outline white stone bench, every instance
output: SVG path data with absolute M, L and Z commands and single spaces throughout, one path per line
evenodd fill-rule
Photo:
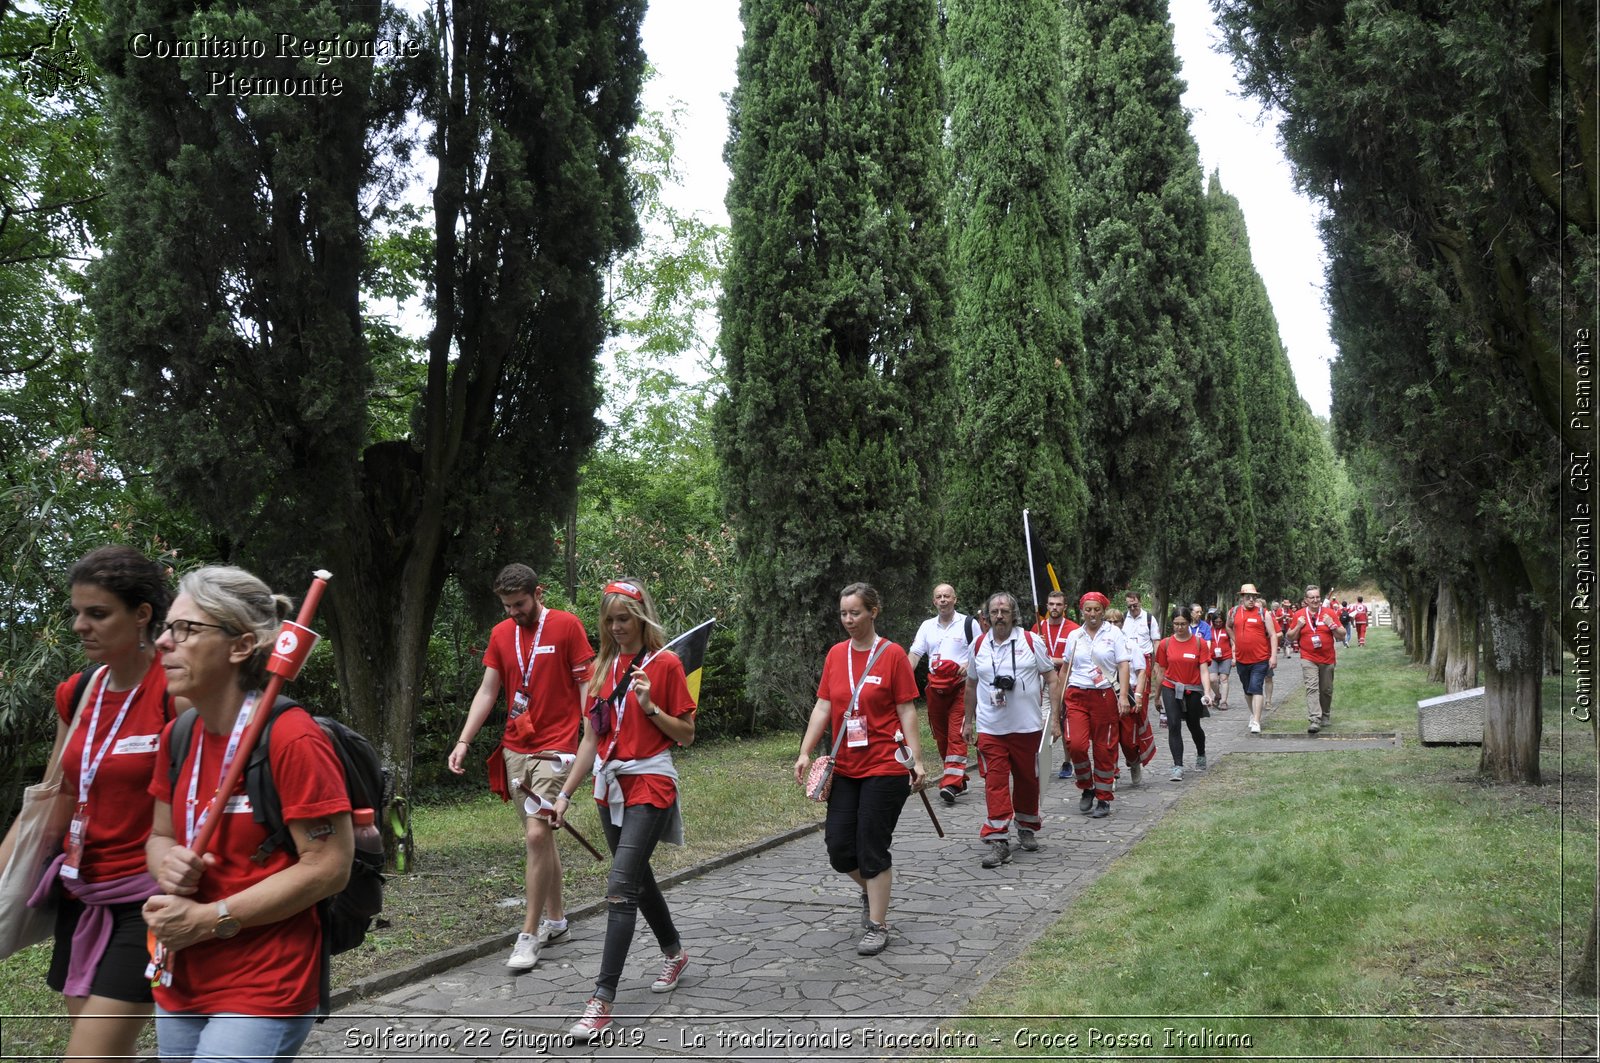
M 1484 701 L 1485 687 L 1479 687 L 1455 693 L 1442 695 L 1418 701 L 1418 726 L 1420 742 L 1424 745 L 1453 744 L 1482 744 L 1484 725 Z

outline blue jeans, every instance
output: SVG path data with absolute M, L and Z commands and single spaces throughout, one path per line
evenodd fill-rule
M 600 967 L 594 995 L 602 1000 L 613 1001 L 636 928 L 637 914 L 642 911 L 664 955 L 677 955 L 681 941 L 664 898 L 648 863 L 667 825 L 671 809 L 644 805 L 626 806 L 621 827 L 613 826 L 608 809 L 600 805 L 600 819 L 613 860 L 607 883 L 608 919 Z
M 202 1014 L 169 1012 L 157 1007 L 156 1026 L 160 1058 L 167 1063 L 192 1060 L 198 1063 L 248 1063 L 294 1059 L 313 1026 L 316 1018 L 315 1012 L 300 1016 L 254 1016 L 229 1013 Z

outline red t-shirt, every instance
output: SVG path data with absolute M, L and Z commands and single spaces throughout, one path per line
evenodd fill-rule
M 1240 606 L 1235 608 L 1231 618 L 1234 631 L 1234 657 L 1241 664 L 1251 664 L 1267 660 L 1271 654 L 1270 634 L 1267 625 L 1270 619 L 1264 609 L 1258 605 L 1251 608 Z
M 917 700 L 918 690 L 907 655 L 899 645 L 889 641 L 862 682 L 862 678 L 871 652 L 852 649 L 848 639 L 829 649 L 816 697 L 830 702 L 829 730 L 834 737 L 841 733 L 845 713 L 851 702 L 851 673 L 861 685 L 857 711 L 865 717 L 868 739 L 866 746 L 851 747 L 848 735 L 839 743 L 834 771 L 849 778 L 905 774 L 908 769 L 897 761 L 894 733 L 901 728 L 897 706 Z M 832 749 L 832 737 L 827 748 L 816 751 L 824 754 Z
M 315 904 L 278 922 L 244 928 L 232 940 L 204 940 L 172 956 L 173 985 L 153 989 L 157 1003 L 169 1011 L 277 1016 L 301 1015 L 318 1006 L 321 928 Z M 272 723 L 269 759 L 285 822 L 314 819 L 352 811 L 341 767 L 331 743 L 307 711 L 287 710 Z M 206 870 L 192 899 L 201 904 L 224 899 L 293 865 L 297 859 L 280 847 L 260 867 L 251 860 L 268 834 L 254 819 L 242 776 L 213 837 L 210 850 L 219 862 Z M 198 759 L 195 817 L 197 824 L 219 783 L 229 734 L 212 735 L 200 725 L 174 783 L 169 784 L 171 725 L 162 734 L 158 766 L 150 779 L 149 794 L 170 805 L 176 843 L 188 846 L 187 814 L 189 786 Z
M 1176 683 L 1190 687 L 1202 687 L 1201 673 L 1210 658 L 1210 647 L 1208 641 L 1192 634 L 1189 639 L 1180 641 L 1174 637 L 1165 638 L 1158 644 L 1154 657 L 1156 663 L 1164 668 L 1163 687 L 1174 688 Z
M 1337 638 L 1343 638 L 1343 626 L 1338 617 L 1337 611 L 1324 606 L 1314 613 L 1305 607 L 1294 613 L 1294 622 L 1301 625 L 1298 637 L 1298 646 L 1302 659 L 1317 664 L 1333 664 L 1336 660 L 1334 629 L 1338 631 Z M 1320 636 L 1321 646 L 1316 648 L 1313 644 L 1313 635 Z
M 612 735 L 602 740 L 599 752 L 605 760 L 633 760 L 649 758 L 675 745 L 644 713 L 638 703 L 637 695 L 630 690 L 625 697 L 619 726 L 614 713 Z M 644 670 L 650 682 L 650 695 L 653 706 L 666 714 L 679 718 L 694 712 L 697 706 L 689 691 L 680 659 L 670 651 L 663 651 L 647 659 Z M 626 774 L 617 776 L 627 806 L 646 804 L 662 808 L 670 807 L 676 795 L 675 781 L 669 776 L 657 774 Z M 618 684 L 627 685 L 633 665 L 630 661 L 627 672 L 615 661 L 601 688 L 600 697 L 609 699 Z
M 109 672 L 105 669 L 88 685 L 82 718 L 62 754 L 63 790 L 77 796 L 91 721 L 95 726 L 92 754 L 99 754 L 130 695 L 135 695 L 99 765 L 87 795 L 87 820 L 79 878 L 86 883 L 111 881 L 146 871 L 145 843 L 150 831 L 153 803 L 147 791 L 155 765 L 160 734 L 170 719 L 165 674 L 158 655 L 134 691 L 106 691 Z M 75 707 L 70 701 L 78 681 L 76 676 L 57 685 L 54 704 L 61 721 L 69 723 Z M 98 720 L 93 719 L 97 700 L 100 708 Z
M 594 653 L 580 621 L 571 613 L 547 608 L 542 612 L 543 628 L 522 629 L 509 617 L 495 626 L 482 662 L 499 673 L 509 713 L 513 708 L 516 693 L 523 692 L 528 696 L 528 710 L 508 721 L 502 741 L 507 750 L 527 754 L 551 751 L 570 753 L 577 751 L 583 700 L 579 684 L 587 680 Z
M 1059 621 L 1052 621 L 1047 617 L 1036 624 L 1035 633 L 1041 637 L 1045 643 L 1047 655 L 1052 658 L 1061 658 L 1065 656 L 1066 637 L 1081 626 L 1069 618 L 1064 618 Z
M 1286 633 L 1291 625 L 1292 612 L 1279 606 L 1273 613 L 1274 620 L 1278 627 L 1281 634 Z
M 1213 638 L 1211 642 L 1212 650 L 1211 657 L 1212 661 L 1219 661 L 1231 660 L 1233 656 L 1231 641 L 1225 629 L 1221 624 L 1213 627 Z

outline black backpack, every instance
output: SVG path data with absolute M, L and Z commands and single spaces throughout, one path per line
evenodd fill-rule
M 348 883 L 343 890 L 319 903 L 324 947 L 322 985 L 324 1012 L 329 994 L 327 957 L 359 946 L 383 905 L 382 854 L 356 848 Z M 287 710 L 305 708 L 288 697 L 277 697 L 264 729 L 247 762 L 244 779 L 254 818 L 269 834 L 251 860 L 263 865 L 274 851 L 283 848 L 295 854 L 293 839 L 282 817 L 281 802 L 272 774 L 268 755 L 273 724 Z M 329 739 L 341 764 L 352 808 L 371 808 L 378 823 L 391 797 L 390 778 L 373 746 L 364 736 L 339 721 L 325 716 L 312 717 Z M 175 788 L 180 765 L 187 759 L 199 720 L 197 710 L 190 708 L 174 724 L 169 749 L 169 778 Z

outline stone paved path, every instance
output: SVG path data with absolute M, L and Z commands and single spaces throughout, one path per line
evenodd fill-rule
M 1180 800 L 1204 800 L 1205 775 L 1170 783 L 1166 736 L 1157 732 L 1158 752 L 1140 787 L 1119 789 L 1111 817 L 1094 821 L 1077 813 L 1077 792 L 1070 781 L 1046 780 L 1039 853 L 1022 853 L 998 870 L 983 870 L 977 832 L 983 809 L 981 781 L 952 809 L 933 799 L 947 837 L 938 839 L 918 798 L 911 798 L 895 835 L 891 946 L 878 957 L 857 957 L 859 906 L 855 886 L 829 868 L 818 830 L 670 886 L 665 893 L 692 960 L 676 992 L 657 995 L 648 991 L 661 959 L 642 917 L 616 1001 L 615 1035 L 597 1048 L 567 1046 L 562 1034 L 580 1013 L 596 977 L 605 924 L 604 911 L 574 921 L 569 941 L 547 947 L 535 971 L 515 975 L 502 965 L 508 947 L 345 1006 L 316 1029 L 301 1058 L 422 1059 L 853 1059 L 915 1056 L 942 1058 L 939 1019 L 958 1014 L 977 991 L 1035 940 L 1114 859 L 1129 849 Z M 1235 683 L 1232 708 L 1205 721 L 1211 765 L 1241 754 L 1394 747 L 1394 740 L 1249 736 Z M 1304 713 L 1296 660 L 1286 659 L 1275 694 L 1279 719 L 1296 722 Z M 1194 763 L 1186 734 L 1186 763 Z

